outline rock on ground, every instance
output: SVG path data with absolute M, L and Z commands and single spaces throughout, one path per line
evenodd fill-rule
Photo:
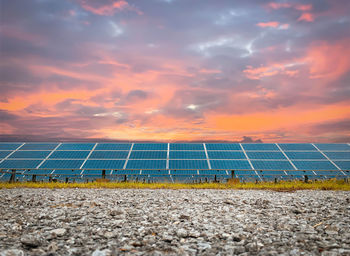
M 0 255 L 92 255 L 96 256 L 113 255 L 242 255 L 350 255 L 350 193 L 341 191 L 300 191 L 288 193 L 267 191 L 207 190 L 123 190 L 101 189 L 63 189 L 59 190 L 41 189 L 2 189 L 0 193 Z

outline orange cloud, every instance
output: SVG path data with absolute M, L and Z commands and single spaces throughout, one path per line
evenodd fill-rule
M 315 18 L 313 14 L 311 13 L 303 13 L 298 19 L 298 21 L 300 21 L 313 22 Z
M 270 2 L 268 5 L 269 8 L 273 9 L 288 8 L 292 6 L 290 3 L 282 3 Z
M 275 28 L 279 26 L 279 22 L 274 21 L 272 22 L 265 22 L 267 23 L 262 22 L 255 24 L 258 26 L 264 28 L 268 27 L 272 27 Z
M 350 71 L 350 51 L 349 47 L 350 43 L 350 39 L 346 39 L 332 44 L 326 42 L 316 43 L 312 45 L 309 49 L 307 53 L 306 59 L 310 66 L 309 70 L 310 74 L 310 78 L 314 79 L 319 78 L 334 80 L 338 78 L 344 74 Z
M 143 14 L 140 11 L 135 8 L 130 6 L 125 0 L 121 0 L 113 1 L 109 4 L 103 5 L 98 5 L 90 3 L 88 0 L 80 0 L 79 2 L 84 9 L 90 12 L 98 15 L 111 16 L 115 14 L 116 12 L 126 10 L 131 10 L 135 11 L 139 14 Z
M 291 77 L 295 76 L 298 74 L 298 70 L 287 70 L 288 68 L 296 65 L 300 63 L 286 63 L 288 64 L 280 63 L 274 63 L 276 64 L 271 64 L 267 66 L 257 67 L 259 68 L 254 68 L 251 66 L 247 66 L 247 69 L 243 70 L 243 72 L 246 76 L 248 78 L 254 80 L 258 80 L 262 78 L 267 77 L 273 76 L 279 74 L 284 74 Z
M 294 8 L 297 10 L 304 11 L 310 11 L 312 9 L 312 5 L 310 4 L 305 5 L 301 4 L 296 4 Z

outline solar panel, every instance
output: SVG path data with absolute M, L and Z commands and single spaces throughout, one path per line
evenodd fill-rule
M 7 169 L 12 169 L 10 168 L 19 169 L 30 169 L 35 168 L 43 161 L 41 160 L 11 160 L 7 159 L 0 163 L 0 168 Z
M 0 143 L 0 150 L 14 150 L 18 148 L 18 147 L 22 145 L 22 143 Z
M 310 176 L 315 175 L 313 171 L 307 171 L 301 170 L 303 171 L 286 171 L 288 175 L 297 176 L 304 177 L 302 176 L 306 175 Z
M 289 143 L 285 144 L 278 144 L 281 148 L 281 149 L 286 151 L 291 150 L 296 150 L 315 151 L 317 150 L 313 145 L 309 144 L 298 144 Z
M 258 174 L 261 175 L 276 176 L 287 175 L 283 172 L 285 171 L 281 171 L 275 170 L 277 171 L 270 170 L 272 171 L 259 171 Z
M 324 152 L 325 155 L 332 160 L 338 160 L 342 159 L 347 160 L 345 159 L 350 159 L 350 151 L 348 152 Z
M 167 151 L 132 151 L 130 155 L 129 159 L 166 159 L 167 157 Z
M 261 170 L 294 170 L 293 166 L 291 165 L 289 161 L 281 161 L 283 160 L 277 161 L 269 161 L 265 160 L 263 161 L 255 160 L 251 160 L 251 162 L 254 167 L 254 169 Z
M 98 143 L 95 149 L 96 150 L 129 150 L 131 148 L 131 144 L 113 143 Z
M 83 160 L 46 160 L 40 167 L 40 169 L 79 169 L 82 164 L 85 161 Z
M 90 151 L 55 151 L 50 155 L 49 159 L 84 159 L 89 155 Z
M 128 155 L 129 151 L 93 151 L 89 157 L 89 159 L 126 159 Z
M 243 151 L 208 151 L 208 157 L 211 159 L 247 159 Z
M 249 159 L 275 159 L 286 160 L 286 158 L 283 154 L 282 152 L 267 152 L 269 151 L 261 152 L 251 151 L 247 151 L 246 153 Z
M 93 143 L 63 143 L 56 149 L 59 150 L 89 150 L 93 149 L 93 148 L 95 144 Z
M 241 176 L 248 175 L 252 175 L 256 176 L 256 174 L 254 170 L 235 170 L 235 175 Z
M 36 175 L 47 175 L 51 174 L 52 170 L 43 170 L 33 169 L 29 169 L 31 170 L 27 170 L 25 173 L 25 174 Z
M 247 151 L 253 150 L 262 151 L 279 151 L 279 149 L 275 144 L 271 144 L 265 143 L 267 144 L 257 143 L 249 143 L 247 144 L 242 144 L 242 147 Z
M 337 169 L 331 162 L 327 161 L 304 161 L 292 160 L 293 164 L 300 170 L 337 170 Z
M 118 170 L 114 170 L 112 171 L 112 175 L 138 175 L 140 174 L 140 170 L 124 170 L 120 169 Z M 142 172 L 144 172 L 147 170 L 142 170 Z M 153 171 L 155 170 L 148 170 L 152 172 Z
M 32 159 L 44 159 L 49 155 L 51 151 L 15 151 L 10 157 L 9 155 L 9 159 L 17 158 L 18 159 L 23 159 L 27 158 Z
M 197 170 L 172 170 L 170 171 L 171 175 L 197 175 Z
M 4 158 L 9 155 L 12 151 L 0 151 L 0 159 Z
M 170 151 L 169 154 L 169 159 L 206 159 L 206 155 L 204 151 Z
M 168 143 L 135 143 L 133 147 L 133 150 L 167 150 L 168 145 L 166 144 Z
M 126 160 L 87 160 L 83 166 L 82 168 L 85 169 L 122 169 L 124 165 L 125 161 Z
M 350 161 L 332 161 L 342 170 L 350 170 Z
M 319 170 L 314 172 L 319 175 L 323 175 L 331 177 L 341 176 L 345 176 L 344 175 L 342 172 L 338 171 L 321 171 Z
M 202 175 L 227 175 L 231 176 L 230 172 L 228 175 L 227 172 L 224 170 L 199 170 L 199 174 Z
M 56 148 L 58 144 L 59 143 L 26 143 L 19 149 L 22 150 L 52 150 Z
M 66 174 L 75 175 L 80 175 L 81 171 L 82 170 L 54 170 L 53 174 L 58 175 Z
M 141 170 L 148 169 L 166 169 L 166 160 L 129 160 L 127 164 L 126 169 L 143 169 Z
M 317 148 L 318 148 L 323 151 L 330 151 L 334 150 L 345 151 L 350 151 L 350 146 L 347 144 L 315 144 Z
M 142 174 L 145 175 L 168 175 L 169 173 L 169 171 L 167 170 L 142 170 Z
M 206 148 L 208 151 L 211 150 L 242 150 L 239 144 L 235 143 L 236 144 L 222 143 L 223 144 L 217 143 L 206 143 Z
M 307 151 L 309 152 L 288 152 L 288 151 L 284 153 L 289 157 L 287 158 L 294 159 L 298 159 L 302 160 L 307 159 L 321 159 L 325 160 L 327 158 L 319 152 L 318 151 L 313 152 Z
M 214 169 L 239 169 L 248 170 L 252 169 L 247 160 L 210 160 L 211 168 Z
M 194 169 L 209 169 L 208 164 L 206 160 L 169 160 L 169 169 L 175 169 L 173 170 L 184 169 L 189 169 L 187 170 Z
M 189 144 L 183 143 L 174 143 L 170 144 L 170 150 L 204 150 L 203 144 L 187 143 Z

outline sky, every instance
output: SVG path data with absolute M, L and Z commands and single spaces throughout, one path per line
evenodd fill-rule
M 238 1 L 226 0 L 13 0 L 0 0 L 0 133 L 3 138 L 21 136 L 52 138 L 95 138 L 119 140 L 192 141 L 196 140 L 286 142 L 350 142 L 350 0 L 267 1 L 263 0 Z

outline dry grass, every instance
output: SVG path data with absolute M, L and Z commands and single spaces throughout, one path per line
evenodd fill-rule
M 15 183 L 0 183 L 0 189 L 25 188 L 46 188 L 53 189 L 76 188 L 82 188 L 97 189 L 101 188 L 114 189 L 237 189 L 249 189 L 270 190 L 284 192 L 290 192 L 298 190 L 339 190 L 350 191 L 350 183 L 341 180 L 331 179 L 332 180 L 320 181 L 310 181 L 308 184 L 301 181 L 281 181 L 277 183 L 269 182 L 262 182 L 257 184 L 253 183 L 240 183 L 236 181 L 225 183 L 207 183 L 195 184 L 173 183 L 153 183 L 127 182 L 102 182 L 80 183 L 41 183 L 39 182 L 35 183 L 31 182 Z

